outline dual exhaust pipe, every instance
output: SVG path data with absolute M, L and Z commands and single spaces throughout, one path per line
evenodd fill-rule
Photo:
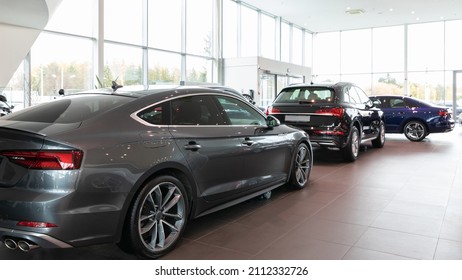
M 38 245 L 34 243 L 27 240 L 23 239 L 16 240 L 11 238 L 6 238 L 4 241 L 4 245 L 9 249 L 14 250 L 19 248 L 22 251 L 27 252 L 31 250 L 39 247 Z

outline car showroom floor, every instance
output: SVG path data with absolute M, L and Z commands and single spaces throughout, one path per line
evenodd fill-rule
M 412 143 L 402 135 L 387 135 L 384 149 L 375 149 L 369 146 L 362 150 L 357 161 L 353 163 L 343 163 L 335 152 L 316 149 L 314 163 L 309 185 L 300 192 L 281 188 L 274 191 L 271 200 L 255 199 L 190 222 L 185 235 L 176 249 L 162 259 L 232 259 L 236 260 L 255 259 L 312 259 L 316 260 L 369 259 L 379 260 L 386 259 L 462 259 L 462 127 L 457 126 L 451 133 L 431 135 L 422 142 Z M 28 253 L 8 250 L 0 244 L 0 259 L 136 259 L 136 257 L 123 252 L 115 245 L 108 244 L 84 248 L 64 249 L 36 249 Z

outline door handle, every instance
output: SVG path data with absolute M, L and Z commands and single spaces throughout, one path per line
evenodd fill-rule
M 244 145 L 250 146 L 254 144 L 256 142 L 249 139 L 250 138 L 245 138 L 245 140 L 241 143 Z
M 202 146 L 198 144 L 194 141 L 190 141 L 188 144 L 184 145 L 184 148 L 187 150 L 196 151 L 200 149 L 201 147 Z

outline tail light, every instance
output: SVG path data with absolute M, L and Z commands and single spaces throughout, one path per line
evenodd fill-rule
M 343 117 L 344 113 L 344 108 L 338 107 L 335 107 L 331 108 L 322 108 L 317 110 L 316 113 L 319 114 L 325 115 L 329 115 L 340 118 Z
M 0 155 L 7 157 L 10 161 L 14 163 L 29 169 L 52 170 L 68 170 L 79 169 L 81 165 L 83 154 L 83 152 L 78 150 L 66 150 L 62 151 L 58 150 L 56 151 L 10 151 L 0 152 Z
M 448 115 L 448 111 L 446 110 L 440 110 L 439 113 L 438 113 L 440 117 L 444 117 Z
M 271 106 L 270 106 L 265 110 L 265 114 L 267 115 L 280 113 L 282 112 L 278 109 Z

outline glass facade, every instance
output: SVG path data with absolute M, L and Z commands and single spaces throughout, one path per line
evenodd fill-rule
M 169 1 L 133 0 L 63 0 L 46 27 L 32 47 L 26 65 L 30 65 L 31 79 L 25 79 L 24 63 L 20 66 L 3 92 L 13 100 L 24 100 L 18 92 L 24 92 L 30 80 L 31 104 L 55 97 L 61 87 L 68 92 L 110 85 L 112 79 L 123 85 L 142 85 L 192 83 L 220 83 L 223 76 L 219 61 L 224 58 L 259 56 L 312 68 L 312 80 L 316 82 L 352 81 L 358 84 L 369 94 L 406 94 L 438 103 L 452 103 L 453 71 L 462 70 L 461 38 L 462 21 L 446 21 L 314 34 L 281 18 L 239 1 L 229 0 L 173 0 Z M 19 96 L 10 96 L 17 91 Z

